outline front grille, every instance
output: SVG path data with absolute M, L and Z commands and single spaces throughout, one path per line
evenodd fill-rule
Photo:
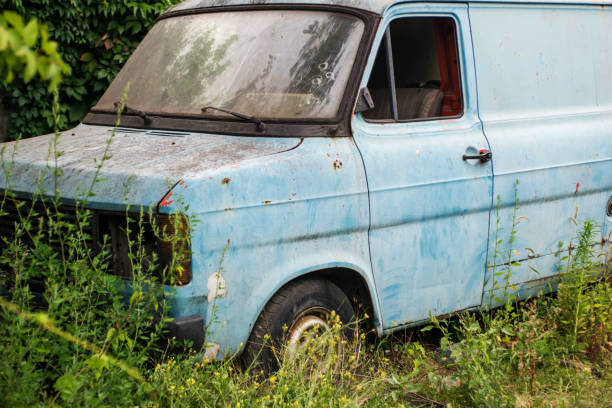
M 106 236 L 108 245 L 112 255 L 112 269 L 110 272 L 127 280 L 132 279 L 133 275 L 132 264 L 135 262 L 140 264 L 145 271 L 151 265 L 153 257 L 153 253 L 158 251 L 156 238 L 149 224 L 146 220 L 147 215 L 138 221 L 139 215 L 134 215 L 128 218 L 124 215 L 112 214 L 100 214 L 98 219 L 99 221 L 99 232 L 100 236 Z M 141 260 L 135 260 L 141 256 Z
M 70 236 L 77 234 L 88 248 L 95 249 L 97 242 L 97 218 L 90 213 L 88 217 L 83 210 L 78 217 L 76 208 L 64 205 L 57 207 L 50 201 L 21 199 L 5 196 L 2 201 L 0 216 L 0 247 L 6 247 L 18 237 L 23 243 L 32 245 L 33 241 L 38 239 L 56 250 L 60 250 L 63 242 Z
M 133 278 L 133 265 L 138 265 L 143 272 L 152 274 L 161 279 L 165 263 L 171 261 L 163 256 L 164 243 L 157 238 L 146 214 L 141 218 L 138 214 L 127 215 L 123 213 L 85 210 L 65 205 L 55 206 L 49 201 L 14 198 L 0 193 L 1 204 L 0 211 L 0 254 L 5 254 L 5 250 L 18 239 L 19 247 L 15 249 L 21 253 L 36 245 L 47 245 L 64 260 L 70 250 L 70 259 L 81 258 L 91 258 L 100 253 L 104 246 L 109 255 L 107 272 L 127 280 Z M 0 262 L 0 272 L 11 274 L 6 263 Z M 185 262 L 185 268 L 190 270 L 190 264 Z M 20 254 L 9 254 L 10 258 Z

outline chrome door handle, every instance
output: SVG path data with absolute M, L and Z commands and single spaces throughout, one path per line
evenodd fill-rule
M 478 155 L 468 155 L 464 154 L 462 157 L 463 161 L 477 159 L 482 163 L 486 163 L 492 159 L 492 153 L 486 149 L 482 149 L 478 151 Z

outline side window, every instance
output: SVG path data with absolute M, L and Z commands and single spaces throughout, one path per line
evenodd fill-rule
M 463 109 L 457 47 L 456 27 L 453 19 L 440 17 L 424 18 L 399 18 L 391 22 L 387 29 L 385 37 L 379 49 L 368 85 L 374 107 L 363 113 L 364 119 L 372 121 L 401 121 L 422 120 L 430 118 L 459 116 Z

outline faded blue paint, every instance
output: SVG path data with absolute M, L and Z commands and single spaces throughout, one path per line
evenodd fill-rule
M 461 118 L 381 125 L 367 122 L 358 114 L 352 118 L 353 138 L 289 138 L 248 137 L 119 129 L 100 177 L 107 181 L 95 185 L 91 208 L 122 211 L 126 205 L 154 207 L 165 197 L 159 211 L 168 213 L 188 204 L 194 227 L 192 238 L 192 282 L 173 289 L 172 317 L 205 316 L 209 334 L 207 342 L 221 344 L 222 354 L 240 351 L 264 305 L 284 284 L 307 273 L 338 267 L 354 270 L 368 284 L 379 334 L 426 321 L 430 313 L 437 315 L 487 306 L 498 293 L 492 293 L 493 271 L 485 266 L 492 262 L 497 216 L 495 206 L 499 195 L 502 252 L 509 252 L 507 237 L 517 197 L 521 219 L 511 259 L 519 262 L 510 281 L 517 284 L 519 298 L 554 289 L 557 242 L 569 243 L 583 219 L 590 218 L 602 223 L 602 233 L 609 252 L 612 217 L 605 215 L 605 205 L 612 193 L 612 37 L 611 7 L 537 5 L 532 2 L 406 2 L 351 0 L 319 0 L 310 3 L 354 6 L 384 15 L 360 84 L 366 86 L 384 29 L 391 20 L 407 16 L 449 16 L 457 25 L 464 111 Z M 65 153 L 56 161 L 63 172 L 56 181 L 64 198 L 77 198 L 91 182 L 110 133 L 109 127 L 82 125 L 62 135 L 58 149 Z M 24 193 L 35 192 L 37 175 L 48 167 L 47 154 L 50 135 L 19 142 L 10 182 L 14 190 Z M 182 3 L 174 9 L 239 4 L 267 4 L 272 2 L 239 0 L 195 0 Z M 493 162 L 482 165 L 464 162 L 461 157 L 466 151 L 488 148 L 493 152 Z M 208 282 L 216 272 L 224 278 L 226 293 L 209 303 Z M 56 183 L 50 175 L 42 179 L 43 192 L 52 194 Z M 4 144 L 4 164 L 11 157 L 16 143 Z M 1 174 L 0 187 L 8 183 Z M 515 181 L 520 180 L 515 198 Z
M 499 237 L 505 241 L 497 247 L 505 256 L 496 262 L 508 262 L 507 252 L 520 266 L 512 268 L 510 283 L 516 284 L 555 276 L 558 272 L 559 257 L 563 256 L 583 221 L 590 218 L 605 228 L 605 208 L 612 191 L 612 82 L 609 77 L 612 66 L 612 9 L 581 6 L 559 6 L 541 5 L 527 8 L 512 4 L 478 5 L 470 5 L 480 111 L 486 135 L 491 145 L 495 178 L 494 196 L 499 198 L 499 218 L 503 230 Z M 511 252 L 509 236 L 514 213 L 521 218 Z M 495 277 L 490 268 L 485 293 L 485 304 L 489 302 L 490 290 L 495 280 L 502 286 L 506 283 Z M 514 186 L 517 181 L 518 212 L 514 210 L 515 197 Z M 497 215 L 491 221 L 492 232 L 496 227 Z M 560 242 L 565 252 L 556 256 Z
M 374 286 L 370 268 L 367 235 L 369 220 L 367 190 L 362 161 L 351 138 L 306 138 L 300 146 L 290 151 L 253 160 L 249 160 L 206 171 L 196 177 L 184 178 L 184 186 L 178 185 L 173 189 L 174 197 L 182 197 L 199 220 L 192 237 L 193 265 L 193 281 L 188 285 L 177 289 L 177 294 L 186 298 L 200 296 L 206 289 L 208 278 L 219 271 L 226 281 L 227 295 L 215 300 L 217 325 L 212 328 L 209 341 L 223 345 L 222 351 L 235 351 L 241 348 L 262 308 L 274 293 L 287 282 L 306 273 L 336 267 L 344 267 L 358 272 L 373 290 Z M 172 204 L 161 211 L 172 211 L 176 208 Z M 227 245 L 227 253 L 221 265 L 221 257 Z M 213 320 L 210 307 L 207 321 Z M 372 289 L 371 295 L 376 300 L 376 294 Z
M 373 270 L 381 305 L 383 324 L 385 329 L 427 319 L 430 313 L 437 315 L 480 306 L 485 270 L 489 217 L 492 195 L 492 171 L 490 163 L 484 165 L 463 161 L 462 156 L 468 148 L 479 150 L 488 148 L 477 113 L 476 86 L 466 5 L 402 5 L 389 10 L 381 26 L 376 44 L 380 44 L 386 25 L 397 17 L 442 16 L 454 18 L 458 28 L 459 54 L 465 104 L 462 118 L 405 123 L 368 123 L 359 115 L 355 115 L 353 123 L 354 138 L 363 155 L 370 192 L 371 219 L 370 244 Z M 361 85 L 366 87 L 369 74 L 367 70 Z M 375 52 L 370 57 L 369 66 L 373 65 Z
M 122 210 L 127 206 L 156 207 L 163 196 L 182 178 L 210 168 L 218 167 L 248 158 L 263 156 L 290 149 L 299 144 L 300 139 L 246 138 L 178 132 L 120 129 L 116 131 L 107 154 L 111 157 L 105 162 L 99 176 L 106 181 L 92 185 L 94 196 L 88 199 L 90 208 L 106 210 Z M 40 191 L 46 195 L 53 195 L 56 185 L 64 198 L 85 199 L 84 193 L 91 187 L 96 171 L 96 165 L 103 157 L 107 140 L 111 137 L 112 127 L 82 125 L 65 132 L 59 138 L 56 149 L 62 155 L 57 158 L 57 165 L 63 172 L 57 178 L 51 169 L 55 164 L 54 155 L 50 150 L 52 134 L 4 144 L 2 148 L 2 159 L 6 166 L 13 161 L 9 182 L 15 192 L 34 193 L 38 190 L 37 181 L 41 173 Z M 5 172 L 0 173 L 0 188 L 7 184 Z

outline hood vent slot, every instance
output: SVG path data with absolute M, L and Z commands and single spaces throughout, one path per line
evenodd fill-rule
M 160 136 L 179 137 L 183 137 L 187 135 L 189 135 L 189 133 L 175 132 L 153 131 L 148 131 L 147 134 L 150 135 Z
M 145 133 L 145 131 L 136 129 L 124 128 L 115 128 L 117 129 L 110 129 L 107 131 L 111 132 L 114 130 L 117 132 L 130 133 Z
M 183 137 L 191 134 L 190 133 L 180 132 L 160 131 L 152 130 L 148 131 L 139 129 L 125 128 L 119 127 L 115 129 L 108 129 L 108 132 L 112 132 L 114 130 L 121 133 L 145 134 L 154 136 L 175 137 Z

